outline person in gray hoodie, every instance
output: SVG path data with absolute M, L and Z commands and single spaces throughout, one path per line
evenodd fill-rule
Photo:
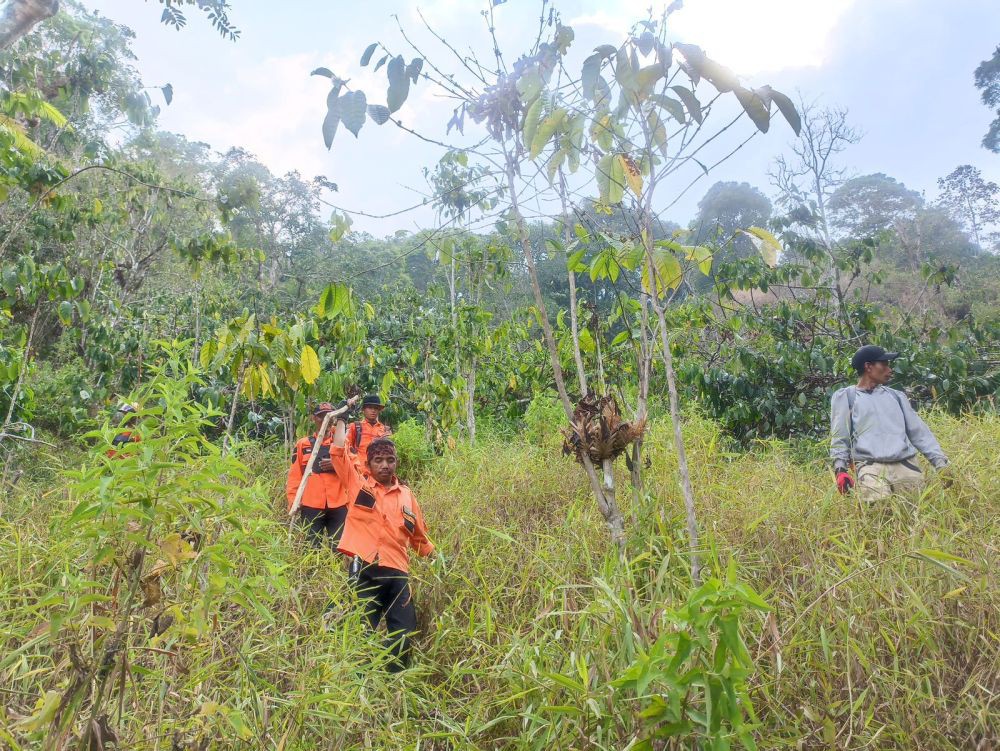
M 852 359 L 852 367 L 860 374 L 857 385 L 839 389 L 831 397 L 831 454 L 839 492 L 846 495 L 856 483 L 851 471 L 853 465 L 860 496 L 865 502 L 876 502 L 896 493 L 917 493 L 924 487 L 924 475 L 915 460 L 917 452 L 921 452 L 938 471 L 948 466 L 948 460 L 935 436 L 914 410 L 905 394 L 886 385 L 892 377 L 892 363 L 899 355 L 874 345 L 860 347 Z

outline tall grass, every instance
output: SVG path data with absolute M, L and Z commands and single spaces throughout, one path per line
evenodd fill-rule
M 266 748 L 271 749 L 623 749 L 646 736 L 643 712 L 670 689 L 655 681 L 641 693 L 626 686 L 622 676 L 658 641 L 685 626 L 676 619 L 689 595 L 681 500 L 668 424 L 654 420 L 647 442 L 652 462 L 644 501 L 622 498 L 629 522 L 628 562 L 609 549 L 602 519 L 592 504 L 582 472 L 551 445 L 483 440 L 475 446 L 461 445 L 432 462 L 415 489 L 444 560 L 414 563 L 415 592 L 420 628 L 415 666 L 397 677 L 380 670 L 379 640 L 368 637 L 353 607 L 341 564 L 330 551 L 311 549 L 284 531 L 281 452 L 245 445 L 240 457 L 251 471 L 228 479 L 233 491 L 216 512 L 193 520 L 220 531 L 187 573 L 164 578 L 163 602 L 137 611 L 127 665 L 115 668 L 116 699 L 100 719 L 124 749 Z M 932 417 L 932 425 L 956 466 L 959 481 L 952 490 L 931 486 L 921 497 L 867 509 L 838 495 L 819 453 L 775 442 L 746 453 L 731 452 L 713 423 L 695 418 L 686 426 L 710 573 L 723 580 L 730 565 L 773 607 L 769 612 L 746 611 L 741 627 L 756 667 L 747 680 L 757 720 L 753 733 L 759 748 L 986 749 L 1000 744 L 1000 592 L 995 572 L 1000 526 L 1000 419 Z M 56 739 L 41 718 L 46 700 L 57 704 L 78 677 L 80 657 L 69 648 L 101 627 L 89 611 L 50 634 L 54 598 L 84 563 L 85 546 L 67 523 L 77 492 L 68 478 L 27 476 L 3 503 L 0 534 L 0 744 L 15 748 L 98 746 L 85 711 Z M 113 592 L 111 567 L 90 574 L 101 593 Z M 691 748 L 690 742 L 662 739 L 648 748 Z

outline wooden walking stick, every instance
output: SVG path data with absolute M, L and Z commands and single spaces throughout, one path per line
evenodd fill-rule
M 325 438 L 331 420 L 336 417 L 348 411 L 351 405 L 349 404 L 330 412 L 326 413 L 318 433 L 317 441 L 308 461 L 298 488 L 290 512 L 289 533 L 292 531 L 296 516 L 299 511 L 307 482 L 312 473 L 314 463 L 319 452 L 319 448 Z

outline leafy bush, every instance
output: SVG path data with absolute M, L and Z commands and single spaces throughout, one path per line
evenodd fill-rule
M 565 414 L 558 398 L 553 392 L 538 392 L 532 399 L 524 415 L 525 436 L 530 443 L 539 446 L 556 446 L 562 439 L 558 428 L 562 427 L 566 421 Z
M 46 429 L 64 437 L 80 431 L 89 422 L 91 405 L 103 397 L 103 390 L 96 389 L 91 382 L 90 373 L 81 358 L 75 357 L 58 366 L 51 361 L 35 368 L 29 377 L 29 384 L 34 394 L 34 400 L 37 405 L 34 420 L 35 426 Z
M 681 345 L 678 371 L 681 381 L 693 390 L 708 414 L 717 419 L 732 436 L 745 443 L 764 438 L 826 437 L 828 429 L 830 395 L 836 389 L 853 383 L 858 379 L 849 362 L 858 344 L 837 336 L 838 324 L 832 313 L 813 302 L 781 302 L 756 311 L 739 312 L 707 336 L 700 330 Z M 956 326 L 947 332 L 906 328 L 895 331 L 868 306 L 852 306 L 851 312 L 866 341 L 903 354 L 896 364 L 892 386 L 906 391 L 919 404 L 942 407 L 954 415 L 975 407 L 994 405 L 1000 393 L 1000 326 Z
M 394 430 L 392 438 L 396 445 L 399 458 L 398 475 L 406 482 L 411 484 L 417 481 L 421 476 L 435 456 L 433 445 L 427 440 L 423 426 L 416 419 L 410 419 L 402 423 Z

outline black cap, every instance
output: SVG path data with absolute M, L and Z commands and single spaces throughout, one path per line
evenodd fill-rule
M 364 396 L 362 403 L 362 408 L 372 406 L 383 408 L 385 406 L 380 399 L 379 395 L 375 394 L 370 394 Z
M 866 345 L 857 350 L 852 359 L 851 363 L 853 368 L 859 373 L 863 373 L 865 368 L 865 364 L 877 362 L 889 362 L 899 357 L 899 353 L 893 352 L 888 352 L 883 348 L 876 345 Z

